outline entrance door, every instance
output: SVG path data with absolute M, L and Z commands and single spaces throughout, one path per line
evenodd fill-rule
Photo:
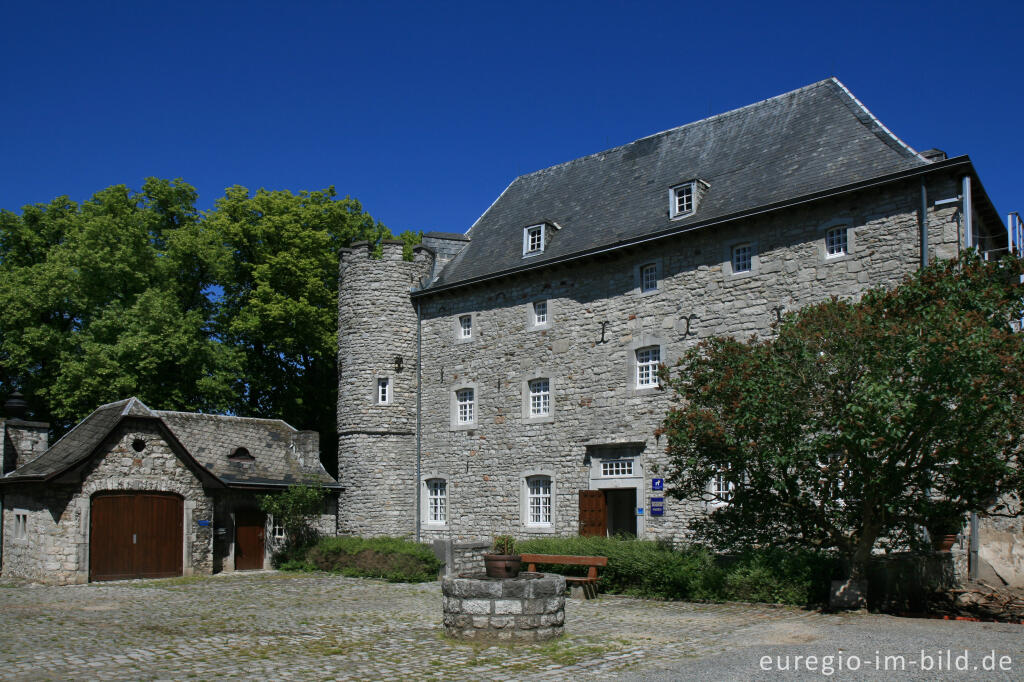
M 235 570 L 253 570 L 262 569 L 264 565 L 264 531 L 266 519 L 263 513 L 255 511 L 238 511 L 235 515 Z
M 579 535 L 584 536 L 603 536 L 607 535 L 606 516 L 606 508 L 604 492 L 600 490 L 579 490 L 579 510 L 580 526 Z
M 603 490 L 607 506 L 608 530 L 608 535 L 612 536 L 622 533 L 636 536 L 637 532 L 636 501 L 637 497 L 635 488 L 622 488 L 620 489 L 609 489 Z
M 92 499 L 90 518 L 90 580 L 98 580 L 167 577 L 182 575 L 183 555 L 183 503 L 180 497 L 170 494 L 148 493 L 112 493 L 98 495 Z

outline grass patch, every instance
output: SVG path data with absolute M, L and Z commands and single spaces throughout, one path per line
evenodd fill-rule
M 128 586 L 138 588 L 148 589 L 153 588 L 163 588 L 189 585 L 210 581 L 214 577 L 205 575 L 195 575 L 170 578 L 148 580 L 128 583 Z

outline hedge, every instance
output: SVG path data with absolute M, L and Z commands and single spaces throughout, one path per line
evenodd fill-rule
M 442 564 L 428 546 L 405 539 L 388 537 L 364 538 L 352 536 L 324 538 L 307 550 L 302 557 L 286 557 L 278 566 L 283 570 L 320 570 L 350 576 L 379 578 L 392 582 L 423 582 L 436 580 Z

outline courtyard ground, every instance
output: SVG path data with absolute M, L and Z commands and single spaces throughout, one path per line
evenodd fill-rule
M 870 614 L 829 615 L 790 607 L 737 604 L 700 604 L 643 600 L 603 595 L 599 600 L 567 600 L 565 637 L 545 644 L 485 647 L 447 641 L 441 635 L 440 583 L 412 585 L 333 576 L 264 573 L 52 587 L 0 581 L 0 679 L 365 679 L 370 680 L 588 678 L 695 679 L 765 679 L 837 677 L 841 679 L 934 679 L 937 655 L 955 667 L 959 656 L 967 655 L 965 671 L 951 671 L 950 678 L 1024 679 L 1024 625 L 904 619 Z M 997 670 L 984 670 L 990 655 Z

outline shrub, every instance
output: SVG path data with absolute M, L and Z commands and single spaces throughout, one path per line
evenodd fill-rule
M 351 576 L 381 578 L 391 582 L 422 582 L 435 580 L 442 565 L 428 546 L 403 539 L 386 537 L 368 538 L 346 536 L 323 538 L 306 552 L 304 562 L 290 570 L 321 570 Z
M 528 553 L 603 556 L 608 557 L 608 566 L 599 571 L 599 587 L 602 591 L 652 598 L 722 601 L 729 600 L 797 604 L 821 603 L 827 600 L 829 581 L 835 569 L 835 560 L 829 556 L 814 553 L 760 549 L 733 556 L 716 556 L 701 546 L 687 546 L 676 550 L 670 544 L 623 537 L 557 537 L 520 541 L 517 550 Z M 587 568 L 551 565 L 542 569 L 569 575 L 584 575 Z

